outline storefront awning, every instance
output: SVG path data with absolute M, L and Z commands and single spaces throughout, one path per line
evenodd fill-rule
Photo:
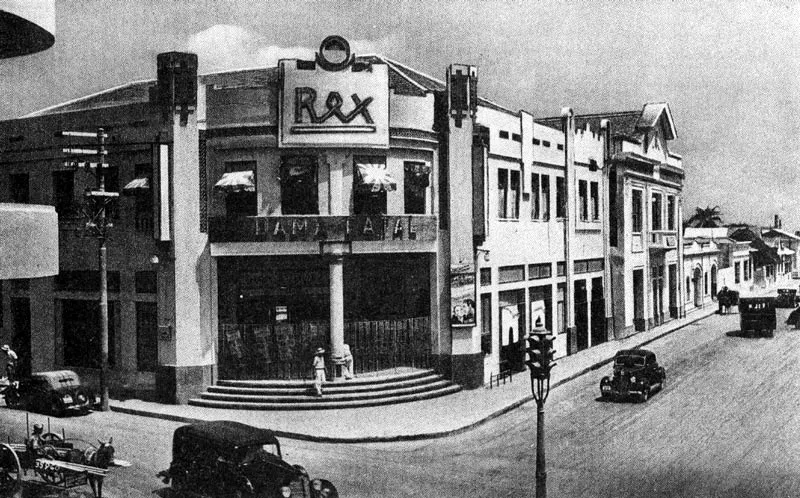
M 365 164 L 357 164 L 358 171 L 361 181 L 361 185 L 369 189 L 373 192 L 386 191 L 394 191 L 398 188 L 396 182 L 388 172 L 385 164 L 379 163 L 367 163 Z
M 144 176 L 142 177 L 138 177 L 133 180 L 127 184 L 123 188 L 123 194 L 130 195 L 134 195 L 138 193 L 142 193 L 146 192 L 150 190 L 150 181 L 149 177 Z
M 214 188 L 227 193 L 234 192 L 255 192 L 254 174 L 252 170 L 248 170 L 246 171 L 226 172 L 219 181 L 214 186 Z

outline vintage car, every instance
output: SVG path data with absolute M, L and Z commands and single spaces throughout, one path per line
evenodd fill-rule
M 96 406 L 99 401 L 97 394 L 89 387 L 81 384 L 80 378 L 74 371 L 66 370 L 33 373 L 31 376 L 9 384 L 3 391 L 6 405 L 11 408 L 22 408 L 28 410 L 60 416 L 69 413 L 86 413 Z
M 743 334 L 753 333 L 760 336 L 773 337 L 776 326 L 776 297 L 751 297 L 749 298 L 741 298 L 739 306 L 740 314 L 740 329 Z
M 647 401 L 653 391 L 663 389 L 666 378 L 665 370 L 658 365 L 655 354 L 650 351 L 642 349 L 619 350 L 614 357 L 613 377 L 604 376 L 600 383 L 601 396 L 605 399 L 620 399 L 635 395 L 642 402 Z
M 789 288 L 778 289 L 778 294 L 775 305 L 778 308 L 793 308 L 797 307 L 797 289 Z
M 338 498 L 338 491 L 330 481 L 323 479 L 311 479 L 303 466 L 290 464 L 282 459 L 280 443 L 272 431 L 232 421 L 209 421 L 182 426 L 176 429 L 173 436 L 172 460 L 169 469 L 158 474 L 178 495 L 195 496 L 208 496 L 320 498 Z

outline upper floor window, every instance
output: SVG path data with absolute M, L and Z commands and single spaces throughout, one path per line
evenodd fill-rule
M 74 171 L 56 171 L 52 173 L 53 185 L 53 204 L 57 212 L 62 215 L 66 214 L 74 208 Z
M 667 230 L 675 230 L 676 226 L 676 197 L 670 194 L 667 198 Z
M 153 202 L 154 198 L 152 184 L 152 166 L 149 162 L 135 165 L 135 180 L 131 183 L 137 186 L 135 190 L 135 228 L 139 231 L 147 233 L 153 231 Z
M 509 132 L 507 131 L 500 130 L 499 133 L 499 138 L 504 139 L 508 139 L 509 137 Z
M 354 156 L 354 185 L 353 194 L 355 214 L 387 214 L 387 191 L 396 189 L 396 184 L 386 171 L 386 156 Z
M 29 195 L 29 175 L 26 173 L 19 173 L 15 174 L 10 174 L 9 177 L 10 201 L 14 203 L 28 203 L 30 198 Z
M 299 156 L 282 156 L 281 161 L 280 181 L 281 185 L 281 209 L 283 215 L 298 214 L 318 214 L 317 163 L 317 156 L 301 155 Z
M 550 184 L 549 175 L 541 175 L 541 206 L 542 220 L 547 222 L 550 218 Z
M 579 180 L 578 184 L 579 198 L 579 216 L 581 221 L 588 221 L 588 203 L 587 180 Z
M 632 232 L 637 233 L 642 232 L 642 211 L 643 205 L 642 200 L 642 190 L 632 190 L 631 209 L 632 220 L 631 225 Z
M 226 211 L 227 216 L 253 216 L 257 214 L 257 198 L 256 187 L 257 183 L 255 178 L 256 170 L 256 161 L 236 161 L 234 162 L 225 162 L 225 168 L 226 174 L 235 173 L 250 173 L 252 184 L 245 185 L 240 188 L 233 187 L 228 190 L 225 197 Z
M 501 168 L 498 171 L 498 217 L 502 219 L 517 219 L 519 215 L 520 189 L 520 172 Z
M 426 195 L 429 184 L 429 178 L 431 169 L 429 165 L 423 162 L 412 162 L 408 161 L 404 163 L 404 201 L 406 214 L 426 214 Z
M 532 196 L 531 205 L 531 219 L 537 220 L 541 218 L 541 211 L 540 180 L 540 176 L 534 172 L 531 177 L 531 192 Z
M 567 209 L 566 208 L 566 196 L 565 177 L 556 177 L 556 218 L 565 218 Z
M 663 227 L 662 222 L 662 194 L 658 193 L 653 193 L 651 201 L 652 221 L 652 230 L 662 230 Z
M 590 182 L 591 215 L 591 219 L 595 221 L 599 220 L 600 216 L 599 191 L 599 186 L 598 182 Z

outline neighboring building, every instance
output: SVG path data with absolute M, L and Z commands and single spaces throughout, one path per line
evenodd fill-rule
M 800 250 L 800 237 L 782 229 L 782 221 L 777 214 L 775 217 L 775 223 L 773 227 L 762 229 L 761 237 L 767 245 L 776 249 L 779 260 L 775 267 L 775 275 L 776 283 L 786 283 L 793 278 L 793 273 L 798 272 L 798 250 Z
M 750 272 L 744 270 L 744 261 L 742 267 L 744 276 L 739 280 L 745 283 L 748 276 L 751 281 L 750 290 L 756 290 L 775 285 L 778 281 L 779 270 L 781 263 L 781 255 L 779 255 L 778 247 L 767 244 L 762 237 L 763 228 L 757 226 L 737 225 L 728 227 L 728 238 L 738 242 L 746 242 L 750 244 Z M 778 244 L 777 240 L 773 238 L 773 243 Z M 781 276 L 781 281 L 786 277 Z
M 746 295 L 753 290 L 753 253 L 757 251 L 751 248 L 751 242 L 734 240 L 728 236 L 729 227 L 720 227 L 716 228 L 684 228 L 684 254 L 687 295 L 685 297 L 686 302 L 694 304 L 698 295 L 695 291 L 695 283 L 706 277 L 696 274 L 695 269 L 699 262 L 704 274 L 711 267 L 698 260 L 698 255 L 718 253 L 717 262 L 710 276 L 710 293 L 711 299 L 716 299 L 716 292 L 724 287 L 737 291 L 742 295 Z M 705 247 L 700 246 L 705 243 Z M 690 260 L 694 260 L 690 265 Z
M 681 230 L 682 222 L 682 193 L 684 174 L 681 157 L 669 149 L 669 142 L 678 135 L 667 103 L 647 103 L 638 111 L 576 116 L 578 128 L 589 122 L 593 129 L 606 122 L 608 136 L 605 163 L 608 168 L 609 229 L 608 239 L 615 337 L 621 338 L 685 315 L 684 300 Z
M 12 198 L 25 177 L 31 202 L 53 204 L 60 215 L 60 274 L 54 279 L 11 284 L 3 306 L 8 312 L 14 299 L 29 299 L 28 316 L 36 348 L 35 369 L 70 367 L 91 375 L 99 357 L 96 242 L 77 236 L 84 222 L 77 207 L 81 192 L 95 181 L 91 174 L 68 167 L 56 151 L 67 144 L 55 131 L 104 129 L 109 134 L 106 190 L 126 193 L 109 212 L 114 224 L 108 244 L 111 384 L 114 390 L 181 403 L 219 378 L 295 378 L 307 376 L 314 348 L 328 345 L 334 362 L 348 343 L 360 372 L 426 366 L 467 387 L 479 387 L 500 370 L 524 370 L 525 336 L 538 320 L 555 333 L 559 357 L 611 339 L 615 314 L 619 338 L 634 329 L 663 322 L 667 303 L 676 316 L 683 311 L 678 282 L 681 163 L 665 146 L 676 135 L 667 104 L 649 104 L 635 117 L 575 117 L 569 108 L 558 118 L 538 120 L 478 97 L 476 67 L 451 65 L 443 82 L 381 56 L 351 56 L 346 40 L 329 36 L 315 61 L 282 60 L 278 67 L 196 75 L 197 57 L 179 52 L 158 55 L 158 80 L 135 82 L 0 123 L 4 181 L 0 182 L 0 201 Z M 73 146 L 93 147 L 92 141 L 76 141 Z M 612 300 L 612 284 L 621 297 Z
M 721 253 L 720 244 L 714 238 L 699 235 L 695 236 L 689 234 L 690 229 L 686 229 L 683 242 L 684 272 L 686 276 L 685 312 L 705 307 L 713 302 L 719 289 L 719 277 Z

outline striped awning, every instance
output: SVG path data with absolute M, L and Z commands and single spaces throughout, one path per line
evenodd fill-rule
M 369 189 L 373 192 L 386 191 L 395 191 L 397 188 L 397 183 L 388 172 L 384 163 L 365 163 L 363 164 L 357 164 L 357 167 L 361 181 L 361 185 Z
M 219 181 L 214 186 L 214 188 L 227 193 L 234 192 L 255 192 L 254 174 L 252 170 L 248 170 L 246 171 L 226 172 Z
M 150 179 L 146 176 L 142 176 L 134 179 L 123 187 L 123 194 L 131 195 L 145 192 L 150 190 Z

